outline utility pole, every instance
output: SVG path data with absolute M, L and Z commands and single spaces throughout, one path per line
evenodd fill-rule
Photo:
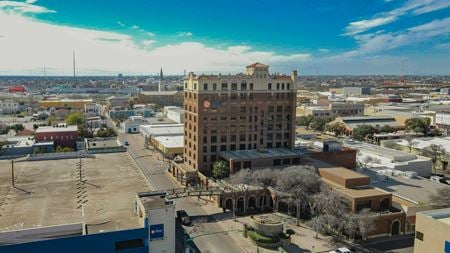
M 11 175 L 12 187 L 15 188 L 15 183 L 14 168 L 14 160 L 11 160 Z

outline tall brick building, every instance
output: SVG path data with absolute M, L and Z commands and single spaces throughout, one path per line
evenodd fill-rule
M 296 96 L 295 85 L 298 72 L 294 71 L 289 75 L 269 74 L 269 66 L 259 63 L 255 63 L 246 67 L 246 74 L 228 75 L 196 75 L 190 72 L 184 83 L 184 104 L 185 116 L 184 139 L 184 163 L 193 169 L 197 169 L 208 174 L 215 161 L 221 159 L 229 161 L 231 171 L 235 169 L 265 166 L 287 165 L 299 162 L 298 157 L 292 150 L 294 145 Z

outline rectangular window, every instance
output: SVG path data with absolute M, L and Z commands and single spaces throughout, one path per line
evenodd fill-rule
M 208 89 L 208 84 L 206 83 L 204 83 L 204 90 L 207 91 Z
M 226 83 L 222 83 L 221 88 L 223 90 L 227 90 L 228 88 L 228 84 Z
M 280 88 L 280 83 L 277 83 L 277 90 L 281 89 Z
M 423 241 L 424 237 L 424 234 L 422 232 L 416 231 L 416 235 L 415 238 L 421 241 Z
M 237 90 L 237 83 L 232 83 L 231 86 L 231 90 Z
M 228 146 L 225 145 L 221 145 L 220 147 L 220 151 L 226 151 L 226 147 Z
M 131 240 L 115 242 L 115 250 L 117 251 L 129 249 L 139 248 L 144 247 L 144 244 L 143 239 L 133 239 Z
M 270 83 L 268 83 L 268 90 L 272 90 L 272 84 Z
M 241 90 L 247 90 L 247 84 L 245 83 L 241 83 Z
M 250 90 L 253 90 L 253 83 L 250 83 Z
M 217 84 L 215 83 L 213 83 L 213 89 L 214 91 L 217 90 Z

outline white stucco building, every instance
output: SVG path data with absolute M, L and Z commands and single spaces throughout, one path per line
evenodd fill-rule
M 422 177 L 427 177 L 431 176 L 432 168 L 433 165 L 431 159 L 426 157 L 404 152 L 397 150 L 357 141 L 346 141 L 343 145 L 358 150 L 357 160 L 361 163 L 364 163 L 370 157 L 372 161 L 365 164 L 369 168 L 382 170 L 387 169 L 396 170 L 404 172 L 415 172 Z

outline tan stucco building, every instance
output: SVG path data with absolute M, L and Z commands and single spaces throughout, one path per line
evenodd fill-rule
M 416 233 L 414 243 L 414 253 L 422 253 L 441 252 L 450 253 L 450 208 L 445 209 L 435 210 L 421 212 L 417 213 L 416 218 Z

